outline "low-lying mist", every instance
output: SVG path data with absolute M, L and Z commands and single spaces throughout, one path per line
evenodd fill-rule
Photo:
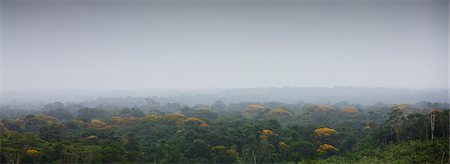
M 217 101 L 222 101 L 226 103 L 255 102 L 269 102 L 292 103 L 305 102 L 303 103 L 329 104 L 343 102 L 367 105 L 378 103 L 396 104 L 405 103 L 410 103 L 412 104 L 424 101 L 444 103 L 448 102 L 448 90 L 444 89 L 410 89 L 388 88 L 350 87 L 335 87 L 331 88 L 309 87 L 285 87 L 281 88 L 257 88 L 235 89 L 186 90 L 178 90 L 174 89 L 170 90 L 157 89 L 137 90 L 81 90 L 59 91 L 34 91 L 32 92 L 18 91 L 5 92 L 0 103 L 3 107 L 7 106 L 16 108 L 31 109 L 39 109 L 48 103 L 59 102 L 80 104 L 90 107 L 109 105 L 128 107 L 143 106 L 147 104 L 147 99 L 151 98 L 163 104 L 172 103 L 176 103 L 186 105 L 193 105 L 202 104 L 209 105 L 213 104 Z

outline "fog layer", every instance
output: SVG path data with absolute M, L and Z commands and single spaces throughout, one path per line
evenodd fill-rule
M 1 30 L 2 36 L 1 79 L 4 90 L 39 90 L 177 88 L 184 89 L 217 88 L 280 87 L 286 86 L 309 87 L 356 86 L 418 88 L 447 88 L 448 65 L 448 1 L 341 1 L 337 2 L 287 1 L 240 1 L 113 1 L 42 1 L 2 0 L 1 5 Z

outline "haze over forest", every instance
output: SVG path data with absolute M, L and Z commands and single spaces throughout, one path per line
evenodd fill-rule
M 87 90 L 194 89 L 219 89 L 273 87 L 329 87 L 340 86 L 439 89 L 446 89 L 448 84 L 448 2 L 443 0 L 419 1 L 322 1 L 214 1 L 75 1 L 68 0 L 56 1 L 1 0 L 1 13 L 2 50 L 1 59 L 1 85 L 3 91 L 18 90 Z

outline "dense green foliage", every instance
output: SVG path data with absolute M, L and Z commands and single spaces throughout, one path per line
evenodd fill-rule
M 32 113 L 25 111 L 23 116 L 15 112 L 12 117 L 4 115 L 0 125 L 1 163 L 110 163 L 114 162 L 153 163 L 294 163 L 302 162 L 333 163 L 382 163 L 386 162 L 401 163 L 445 163 L 449 161 L 449 109 L 435 109 L 436 104 L 394 105 L 379 104 L 367 106 L 343 103 L 329 105 L 268 103 L 250 103 L 228 104 L 219 101 L 212 105 L 198 105 L 191 107 L 174 104 L 160 105 L 147 108 L 133 107 L 134 108 L 104 107 L 92 108 L 84 107 L 74 108 L 62 103 L 48 104 L 43 110 Z

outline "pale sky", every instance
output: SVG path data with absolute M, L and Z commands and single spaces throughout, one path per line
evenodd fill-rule
M 417 88 L 448 88 L 448 0 L 398 1 L 378 1 L 372 0 L 354 1 L 297 1 L 293 0 L 239 1 L 235 0 L 171 1 L 108 1 L 66 0 L 60 1 L 26 0 L 1 0 L 1 66 L 0 83 L 4 90 L 56 90 L 79 89 L 134 89 L 149 88 L 170 89 L 175 88 L 188 89 L 268 87 L 312 87 L 355 86 Z

